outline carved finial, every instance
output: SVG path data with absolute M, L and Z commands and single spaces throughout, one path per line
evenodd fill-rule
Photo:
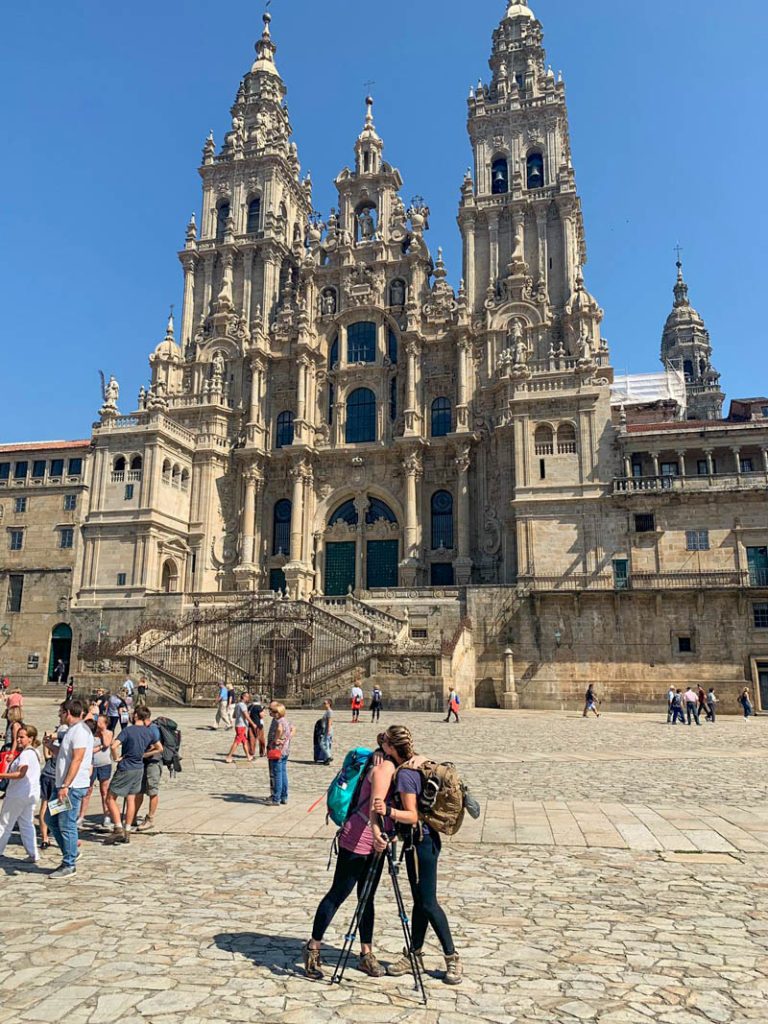
M 186 241 L 191 242 L 195 241 L 197 237 L 197 230 L 195 213 L 193 212 L 187 225 L 186 230 Z
M 175 338 L 174 331 L 174 304 L 170 305 L 169 315 L 166 327 L 166 340 L 171 340 L 172 342 Z
M 373 119 L 373 105 L 374 101 L 371 95 L 367 95 L 365 100 L 366 106 L 366 116 L 365 121 L 366 127 L 373 127 L 374 124 Z
M 681 257 L 683 250 L 679 243 L 675 248 L 676 255 L 677 279 L 674 287 L 675 305 L 676 307 L 688 304 L 689 300 L 688 286 L 684 279 L 683 272 L 683 265 Z

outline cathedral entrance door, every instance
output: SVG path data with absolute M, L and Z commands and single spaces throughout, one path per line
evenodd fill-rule
M 759 662 L 757 666 L 759 690 L 760 704 L 762 711 L 768 711 L 768 663 Z
M 366 560 L 367 566 L 366 589 L 397 587 L 398 581 L 399 541 L 395 540 L 372 540 L 367 542 Z
M 352 541 L 327 543 L 325 549 L 325 594 L 329 596 L 347 595 L 349 588 L 355 589 L 356 542 Z

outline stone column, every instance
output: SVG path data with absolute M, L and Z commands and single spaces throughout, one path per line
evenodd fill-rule
M 232 252 L 224 252 L 221 257 L 223 270 L 221 286 L 217 298 L 217 305 L 221 308 L 231 309 L 233 304 L 233 274 L 234 256 Z
M 470 313 L 473 312 L 476 304 L 475 285 L 475 219 L 473 215 L 466 225 L 466 244 L 464 269 L 465 283 L 468 298 Z
M 457 351 L 458 375 L 458 400 L 456 412 L 456 430 L 461 432 L 469 430 L 468 417 L 467 388 L 467 366 L 471 344 L 468 338 L 462 337 L 459 341 Z
M 296 419 L 303 422 L 305 418 L 306 390 L 307 360 L 305 356 L 301 356 L 298 360 L 297 367 L 297 392 Z
M 536 207 L 536 214 L 538 245 L 539 281 L 544 284 L 545 294 L 548 294 L 548 276 L 547 223 L 547 212 L 546 207 Z
M 575 278 L 575 254 L 574 231 L 573 221 L 571 212 L 566 212 L 562 216 L 565 266 L 565 272 L 570 295 L 574 294 Z
M 489 228 L 489 287 L 495 291 L 499 274 L 499 252 L 498 247 L 499 213 L 495 210 L 491 210 L 487 213 Z
M 707 465 L 707 472 L 710 477 L 714 475 L 713 453 L 712 449 L 704 449 Z
M 680 476 L 684 478 L 687 474 L 686 469 L 686 452 L 683 450 L 678 450 L 677 454 L 679 462 L 679 466 Z
M 256 526 L 255 516 L 256 512 L 256 502 L 257 476 L 253 469 L 248 469 L 245 474 L 245 494 L 242 518 L 242 526 L 243 542 L 241 558 L 241 564 L 245 566 L 251 566 L 253 562 L 254 539 Z
M 651 455 L 653 470 L 653 476 L 657 478 L 660 474 L 659 465 L 659 458 L 658 453 L 653 452 Z
M 762 451 L 763 468 L 767 475 L 768 473 L 768 448 L 764 448 L 760 451 Z
M 467 444 L 456 449 L 455 463 L 457 470 L 457 557 L 454 561 L 454 572 L 457 585 L 467 585 L 470 581 L 472 564 L 471 557 L 470 504 L 468 471 L 470 464 L 470 448 Z
M 625 477 L 630 478 L 632 477 L 632 464 L 630 455 L 625 455 L 623 459 L 624 465 L 624 471 Z
M 417 404 L 416 391 L 417 369 L 417 359 L 420 348 L 418 341 L 414 339 L 406 341 L 407 363 L 406 386 L 406 407 L 404 411 L 405 425 L 405 435 L 416 433 L 416 422 Z
M 735 471 L 737 475 L 741 475 L 740 447 L 733 446 L 731 450 L 732 450 L 734 457 Z
M 415 585 L 419 562 L 417 481 L 422 472 L 422 463 L 420 451 L 412 451 L 404 457 L 402 463 L 405 479 L 405 501 L 404 558 L 401 564 L 402 585 L 407 586 Z
M 202 315 L 207 316 L 210 311 L 210 304 L 212 299 L 213 273 L 215 257 L 215 253 L 210 252 L 205 254 L 204 261 L 204 287 Z
M 292 506 L 290 536 L 290 556 L 292 562 L 302 562 L 303 506 L 304 482 L 304 473 L 305 467 L 303 461 L 298 461 L 290 470 L 293 481 L 292 496 Z
M 246 325 L 250 325 L 251 319 L 252 286 L 253 268 L 253 250 L 249 249 L 243 255 L 243 284 L 242 315 Z
M 181 331 L 181 345 L 183 350 L 190 341 L 192 335 L 194 319 L 195 268 L 198 258 L 190 252 L 182 257 L 182 262 L 184 270 L 184 286 Z
M 519 697 L 516 690 L 516 683 L 514 669 L 514 655 L 511 648 L 507 648 L 504 655 L 504 682 L 503 705 L 504 709 L 519 709 Z

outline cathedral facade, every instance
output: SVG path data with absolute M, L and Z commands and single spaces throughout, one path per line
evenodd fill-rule
M 121 414 L 118 382 L 109 381 L 92 439 L 71 610 L 85 633 L 106 621 L 139 624 L 148 608 L 173 607 L 178 617 L 201 599 L 273 592 L 299 602 L 355 596 L 419 620 L 430 601 L 445 633 L 472 633 L 473 667 L 489 681 L 490 701 L 516 706 L 518 686 L 529 704 L 556 702 L 608 663 L 607 685 L 631 705 L 646 673 L 659 691 L 673 678 L 714 678 L 705 620 L 727 621 L 728 680 L 759 682 L 768 658 L 768 400 L 734 402 L 727 420 L 707 327 L 692 306 L 679 262 L 672 311 L 663 330 L 660 374 L 615 379 L 598 303 L 585 285 L 586 239 L 570 146 L 565 84 L 546 67 L 542 28 L 528 4 L 511 1 L 493 37 L 489 80 L 469 92 L 468 129 L 475 163 L 462 182 L 457 221 L 463 242 L 463 275 L 457 291 L 449 285 L 441 251 L 428 248 L 429 208 L 419 196 L 405 206 L 401 174 L 387 161 L 369 97 L 353 160 L 337 177 L 338 204 L 325 216 L 313 212 L 311 180 L 302 176 L 267 14 L 252 66 L 239 85 L 223 146 L 209 137 L 202 152 L 202 211 L 190 221 L 180 258 L 184 281 L 182 310 L 150 357 L 151 378 L 130 415 Z M 647 651 L 666 669 L 647 674 Z

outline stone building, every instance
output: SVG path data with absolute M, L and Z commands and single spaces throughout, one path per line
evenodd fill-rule
M 32 444 L 0 445 L 0 612 L 0 672 L 8 673 L 15 683 L 53 679 L 55 666 L 61 658 L 68 670 L 72 662 L 72 624 L 69 601 L 79 582 L 82 547 L 80 528 L 88 503 L 89 440 Z
M 130 415 L 119 414 L 117 383 L 110 381 L 93 435 L 90 501 L 82 529 L 82 568 L 71 595 L 81 635 L 145 630 L 151 641 L 133 644 L 145 670 L 210 681 L 219 673 L 259 678 L 279 620 L 297 616 L 281 656 L 270 649 L 273 690 L 313 697 L 316 687 L 344 689 L 348 671 L 400 676 L 400 692 L 428 707 L 457 679 L 470 702 L 553 707 L 576 698 L 590 679 L 618 705 L 639 706 L 659 699 L 671 681 L 763 686 L 768 709 L 768 528 L 768 402 L 736 402 L 727 421 L 707 327 L 692 307 L 679 261 L 673 309 L 663 329 L 661 374 L 615 380 L 601 324 L 604 313 L 585 285 L 586 238 L 570 148 L 565 86 L 546 66 L 541 25 L 527 4 L 511 2 L 493 36 L 489 80 L 470 90 L 467 114 L 473 163 L 461 186 L 458 222 L 463 244 L 463 277 L 454 291 L 440 251 L 428 248 L 429 207 L 421 196 L 404 203 L 402 176 L 386 157 L 369 97 L 353 160 L 336 178 L 337 205 L 325 216 L 313 212 L 311 180 L 301 172 L 267 14 L 253 65 L 239 85 L 222 147 L 210 135 L 203 150 L 201 215 L 188 223 L 181 259 L 184 283 L 182 312 L 150 356 L 151 378 Z M 218 627 L 205 617 L 206 643 L 200 639 L 201 606 L 223 609 Z M 179 621 L 177 640 L 158 641 L 157 621 Z M 247 607 L 254 609 L 248 642 L 242 637 Z M 325 635 L 325 662 L 311 653 Z M 272 605 L 266 594 L 285 593 L 289 600 Z

